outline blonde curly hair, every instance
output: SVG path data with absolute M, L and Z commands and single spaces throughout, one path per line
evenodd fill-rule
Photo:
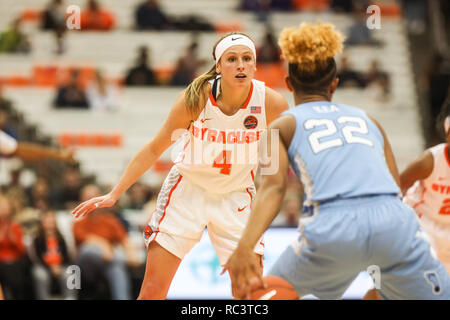
M 294 78 L 294 82 L 313 84 L 317 81 L 322 83 L 324 79 L 331 77 L 330 74 L 335 74 L 336 68 L 334 57 L 342 51 L 343 47 L 344 36 L 339 32 L 335 30 L 335 26 L 331 24 L 319 23 L 315 24 L 304 22 L 297 28 L 286 28 L 281 32 L 278 43 L 282 51 L 282 56 L 289 64 L 290 78 Z

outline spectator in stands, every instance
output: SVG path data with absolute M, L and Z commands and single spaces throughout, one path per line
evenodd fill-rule
M 285 11 L 289 11 L 293 9 L 292 0 L 271 0 L 271 9 L 276 10 Z
M 79 200 L 82 186 L 82 181 L 80 172 L 78 166 L 68 166 L 63 173 L 62 178 L 62 186 L 58 188 L 58 190 L 54 197 L 55 204 L 58 209 L 69 210 L 73 208 Z
M 133 265 L 138 264 L 136 254 L 129 241 L 127 233 L 121 222 L 117 219 L 115 215 L 104 209 L 97 209 L 88 216 L 81 220 L 75 222 L 73 226 L 73 231 L 79 254 L 77 264 L 80 266 L 82 275 L 88 288 L 102 276 L 107 280 L 111 294 L 112 299 L 117 300 L 126 300 L 131 298 L 130 284 L 130 280 L 127 268 L 127 262 Z M 100 191 L 98 187 L 94 185 L 87 185 L 82 189 L 80 201 L 84 201 L 94 197 L 100 196 Z M 116 250 L 118 245 L 122 245 L 124 251 Z
M 150 65 L 149 50 L 148 46 L 141 46 L 138 50 L 138 57 L 136 63 L 127 73 L 125 80 L 125 84 L 128 86 L 150 86 L 158 84 L 157 78 L 153 70 Z
M 0 130 L 1 130 L 15 139 L 18 139 L 18 133 L 16 129 L 12 126 L 8 120 L 9 116 L 9 113 L 5 110 L 1 108 L 0 109 Z
M 177 61 L 170 83 L 171 86 L 186 86 L 190 84 L 193 78 L 192 70 L 189 69 L 188 65 L 184 64 L 184 60 L 180 57 Z
M 215 29 L 213 25 L 206 19 L 202 16 L 197 15 L 193 14 L 189 14 L 181 16 L 171 20 L 171 28 L 176 30 L 185 31 L 214 31 Z
M 258 49 L 258 55 L 257 59 L 258 63 L 276 63 L 280 62 L 280 56 L 281 52 L 271 30 L 267 29 L 262 43 Z
M 42 14 L 41 27 L 44 30 L 53 30 L 55 31 L 66 28 L 66 6 L 63 0 L 51 0 Z
M 56 30 L 54 34 L 55 42 L 55 46 L 54 53 L 58 55 L 60 55 L 67 51 L 65 40 L 65 38 L 66 32 L 65 34 L 66 29 L 62 28 L 57 30 Z
M 0 284 L 6 299 L 22 300 L 27 298 L 27 283 L 29 271 L 26 259 L 26 249 L 23 240 L 23 234 L 21 226 L 17 223 L 13 221 L 13 208 L 8 198 L 4 195 L 0 193 Z
M 88 0 L 86 9 L 81 12 L 81 20 L 80 18 L 81 26 L 81 30 L 104 31 L 111 30 L 115 25 L 115 19 L 113 14 L 105 9 L 101 8 L 97 0 Z
M 381 42 L 378 40 L 373 38 L 371 31 L 367 26 L 366 21 L 367 17 L 366 12 L 367 4 L 359 4 L 354 6 L 353 14 L 354 20 L 347 33 L 349 35 L 344 43 L 349 46 L 358 45 L 381 46 Z
M 76 299 L 76 291 L 68 288 L 67 283 L 68 275 L 65 270 L 71 263 L 68 248 L 64 239 L 57 226 L 56 214 L 51 211 L 42 212 L 37 235 L 33 241 L 32 247 L 36 260 L 32 268 L 32 272 L 35 283 L 36 298 L 42 300 L 47 300 L 51 297 L 52 282 L 57 281 L 60 293 L 64 299 Z
M 5 98 L 4 93 L 4 89 L 3 85 L 0 80 L 0 109 L 4 110 L 10 113 L 13 107 L 12 103 L 9 99 Z
M 380 70 L 378 60 L 375 59 L 371 61 L 370 67 L 368 71 L 365 76 L 366 86 L 373 84 L 377 85 L 381 90 L 381 94 L 380 99 L 382 100 L 386 100 L 390 93 L 390 82 L 389 75 L 385 72 Z
M 39 177 L 27 192 L 28 202 L 30 206 L 37 209 L 42 211 L 46 211 L 50 209 L 50 203 L 51 199 L 50 188 L 48 181 L 43 177 Z
M 88 104 L 90 109 L 94 111 L 116 111 L 118 108 L 118 95 L 117 88 L 106 79 L 101 71 L 97 70 L 95 73 L 94 80 L 90 83 L 88 85 L 86 89 L 86 93 Z
M 129 189 L 127 193 L 128 195 L 128 200 L 126 204 L 124 205 L 124 209 L 143 210 L 145 206 L 151 198 L 151 193 L 148 187 L 142 183 L 138 182 L 137 182 Z
M 11 24 L 10 28 L 0 34 L 0 52 L 13 53 L 29 53 L 31 50 L 31 45 L 27 35 L 21 31 L 21 23 L 20 18 L 16 18 Z
M 338 68 L 337 75 L 339 79 L 339 86 L 344 87 L 350 87 L 355 86 L 359 88 L 364 88 L 366 85 L 365 77 L 364 74 L 352 70 L 349 61 L 348 57 L 346 55 L 342 55 Z
M 353 0 L 331 0 L 330 8 L 335 12 L 338 13 L 351 13 L 353 9 Z
M 257 18 L 260 22 L 266 22 L 268 19 L 270 13 L 271 5 L 272 0 L 241 0 L 240 3 L 240 8 L 241 10 L 252 11 L 256 14 Z
M 141 30 L 166 30 L 172 28 L 172 24 L 169 18 L 163 11 L 160 7 L 157 0 L 147 0 L 137 6 L 135 13 L 135 21 L 136 29 Z
M 71 74 L 70 79 L 68 84 L 59 87 L 57 93 L 54 103 L 55 108 L 76 108 L 83 109 L 88 108 L 88 105 L 86 95 L 84 91 L 81 87 L 79 83 L 79 72 L 75 69 Z
M 56 45 L 55 52 L 57 54 L 64 54 L 65 50 L 64 38 L 66 29 L 66 6 L 63 0 L 51 0 L 42 14 L 41 27 L 44 30 L 49 30 L 54 31 L 55 41 Z
M 419 0 L 404 0 L 400 2 L 402 2 L 404 22 L 408 25 L 408 31 L 414 35 L 418 35 L 422 34 L 426 31 L 427 15 L 427 1 Z M 449 2 L 447 1 L 440 1 L 442 13 L 448 12 L 450 8 L 445 9 L 445 5 Z
M 201 66 L 206 63 L 206 60 L 198 58 L 198 44 L 197 40 L 194 35 L 194 37 L 189 45 L 186 49 L 185 53 L 178 59 L 176 67 L 171 81 L 171 85 L 176 86 L 185 86 L 190 84 L 195 77 L 197 69 Z
M 299 198 L 298 199 L 297 193 L 293 192 L 294 193 L 286 194 L 282 207 L 280 214 L 275 218 L 271 225 L 271 226 L 286 227 L 297 227 L 300 216 L 301 208 L 302 205 Z

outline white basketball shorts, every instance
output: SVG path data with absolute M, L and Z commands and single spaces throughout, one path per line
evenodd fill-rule
M 171 253 L 181 259 L 199 242 L 206 226 L 212 244 L 218 256 L 221 265 L 225 264 L 237 245 L 245 227 L 251 210 L 251 205 L 255 195 L 255 186 L 245 189 L 225 194 L 216 194 L 210 193 L 183 177 L 174 165 L 166 179 L 158 196 L 156 209 L 143 233 L 147 248 L 151 241 L 155 241 Z M 262 256 L 264 252 L 264 244 L 262 237 L 253 251 Z
M 438 258 L 445 267 L 450 275 L 450 226 L 438 224 L 431 220 L 427 216 L 423 215 L 419 220 L 422 227 L 427 233 L 430 238 L 430 244 L 434 249 L 436 253 Z

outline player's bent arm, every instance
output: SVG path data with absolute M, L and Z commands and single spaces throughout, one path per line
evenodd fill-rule
M 403 194 L 418 180 L 422 180 L 427 178 L 432 172 L 434 168 L 434 158 L 431 152 L 427 151 L 417 159 L 408 165 L 404 171 L 400 175 L 400 179 L 401 189 Z
M 274 90 L 266 86 L 265 95 L 266 117 L 267 125 L 271 124 L 281 113 L 289 109 L 289 105 L 285 99 L 281 94 Z
M 398 169 L 394 155 L 390 144 L 387 136 L 384 130 L 381 126 L 376 120 L 369 116 L 369 117 L 375 124 L 379 129 L 382 134 L 384 141 L 384 152 L 387 165 L 390 172 L 398 186 L 400 187 L 400 176 L 398 170 Z
M 232 291 L 236 298 L 249 298 L 251 289 L 255 283 L 251 283 L 255 276 L 259 281 L 260 285 L 264 284 L 258 263 L 252 258 L 253 254 L 253 249 L 259 239 L 279 212 L 286 188 L 288 169 L 289 163 L 286 148 L 281 136 L 276 137 L 279 148 L 278 154 L 270 155 L 271 161 L 278 161 L 278 169 L 276 173 L 272 175 L 263 175 L 260 188 L 245 229 L 236 249 L 231 256 L 225 265 L 222 273 L 228 270 L 232 284 Z M 268 150 L 272 150 L 271 145 L 275 141 L 271 141 L 271 131 L 274 128 L 270 125 L 268 139 Z
M 279 149 L 278 155 L 271 155 L 271 161 L 278 161 L 279 167 L 276 173 L 272 175 L 263 175 L 261 181 L 260 187 L 246 228 L 239 244 L 243 246 L 253 248 L 266 229 L 268 228 L 273 220 L 279 212 L 286 189 L 289 164 L 289 162 L 286 148 L 280 135 L 278 139 Z M 269 131 L 269 145 L 268 150 L 271 150 L 270 145 L 274 141 L 270 141 L 270 132 L 271 128 Z
M 185 130 L 189 127 L 194 115 L 191 114 L 187 109 L 184 102 L 184 94 L 181 94 L 176 101 L 163 125 L 155 137 L 148 142 L 134 157 L 129 163 L 118 182 L 110 192 L 103 196 L 93 198 L 82 203 L 75 208 L 72 213 L 76 219 L 97 208 L 113 206 L 120 197 L 143 173 L 149 169 L 160 156 L 179 136 L 174 134 L 180 129 Z
M 271 159 L 270 167 L 274 161 L 278 161 L 278 169 L 276 173 L 272 175 L 262 175 L 261 183 L 247 226 L 248 231 L 244 231 L 244 235 L 241 240 L 244 244 L 247 240 L 249 246 L 254 246 L 258 240 L 279 212 L 287 185 L 287 181 L 289 165 L 289 160 L 287 150 L 292 140 L 296 127 L 296 121 L 294 117 L 290 115 L 285 115 L 274 120 L 268 128 L 267 142 L 267 148 L 268 154 Z M 277 132 L 277 141 L 272 141 L 272 131 Z M 272 143 L 278 143 L 279 148 L 272 148 Z M 272 150 L 277 150 L 279 154 L 271 154 Z M 249 235 L 249 240 L 244 239 L 247 232 Z
M 175 137 L 174 135 L 177 129 L 187 129 L 189 126 L 192 118 L 185 106 L 184 100 L 184 96 L 182 93 L 178 98 L 171 110 L 166 120 L 155 137 L 148 142 L 134 157 L 129 163 L 119 181 L 110 193 L 116 201 L 143 173 L 144 173 L 148 170 L 166 149 L 175 142 L 179 135 Z

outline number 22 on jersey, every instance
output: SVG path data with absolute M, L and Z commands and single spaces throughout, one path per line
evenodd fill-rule
M 308 138 L 310 144 L 314 153 L 316 154 L 326 149 L 338 146 L 342 146 L 344 142 L 341 138 L 337 138 L 325 141 L 321 141 L 318 139 L 329 137 L 338 132 L 337 126 L 333 120 L 327 119 L 310 119 L 304 122 L 304 126 L 306 130 L 310 130 L 316 127 L 325 126 L 324 129 L 311 133 Z M 337 119 L 338 124 L 345 124 L 341 129 L 345 142 L 350 144 L 353 143 L 358 143 L 373 146 L 373 142 L 368 139 L 358 136 L 354 136 L 354 132 L 363 135 L 368 134 L 368 129 L 366 121 L 358 117 L 342 116 Z

